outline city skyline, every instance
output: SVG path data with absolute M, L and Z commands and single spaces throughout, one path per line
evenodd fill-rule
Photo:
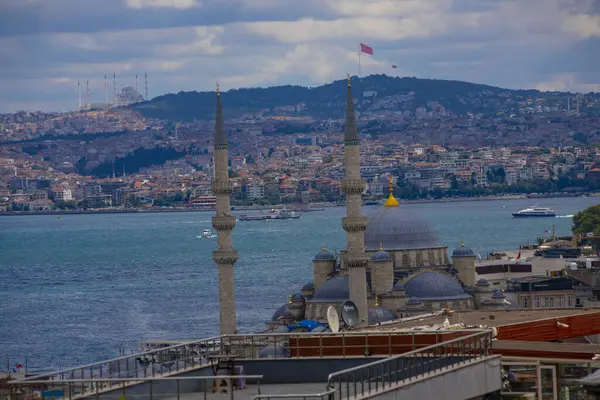
M 9 0 L 0 5 L 0 13 L 7 17 L 0 29 L 0 50 L 4 73 L 0 79 L 0 113 L 21 110 L 63 111 L 77 109 L 77 82 L 89 80 L 93 102 L 104 102 L 104 75 L 117 74 L 118 91 L 125 85 L 135 86 L 135 74 L 148 73 L 150 98 L 170 92 L 214 90 L 216 80 L 225 91 L 231 88 L 291 84 L 314 86 L 342 78 L 346 71 L 356 75 L 359 43 L 366 43 L 374 49 L 374 56 L 364 55 L 361 60 L 363 75 L 378 73 L 426 78 L 455 79 L 509 88 L 529 88 L 578 92 L 600 91 L 600 78 L 595 70 L 600 57 L 593 49 L 600 45 L 600 2 L 591 0 L 544 0 L 544 8 L 529 1 L 453 1 L 449 0 L 399 1 L 308 0 L 301 3 L 284 0 L 203 0 L 111 0 L 101 5 L 88 1 L 55 0 L 51 5 L 40 0 Z

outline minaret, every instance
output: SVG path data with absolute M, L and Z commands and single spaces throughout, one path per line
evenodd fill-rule
M 81 90 L 80 83 L 78 80 L 78 110 L 81 110 L 82 105 L 81 98 Z
M 230 215 L 230 197 L 232 190 L 232 186 L 229 180 L 228 165 L 228 147 L 221 106 L 220 92 L 217 85 L 217 101 L 214 137 L 214 178 L 212 184 L 212 189 L 216 197 L 216 216 L 212 218 L 212 226 L 217 230 L 218 240 L 218 248 L 213 253 L 213 259 L 218 266 L 220 321 L 220 334 L 236 334 L 236 310 L 234 288 L 234 265 L 237 259 L 237 252 L 232 249 L 232 231 L 236 222 L 236 217 Z
M 368 258 L 365 253 L 364 235 L 367 225 L 367 218 L 362 216 L 362 200 L 361 195 L 364 190 L 365 184 L 360 175 L 360 142 L 358 137 L 357 126 L 350 81 L 350 76 L 348 76 L 347 102 L 344 141 L 344 153 L 346 173 L 346 178 L 342 182 L 342 188 L 346 195 L 347 215 L 342 222 L 344 230 L 347 234 L 347 255 L 345 263 L 348 271 L 350 298 L 358 307 L 360 318 L 367 322 L 368 315 L 366 269 L 368 262 Z M 359 325 L 367 325 L 363 322 Z

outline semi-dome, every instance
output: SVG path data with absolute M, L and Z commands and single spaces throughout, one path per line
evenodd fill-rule
M 316 261 L 334 261 L 335 259 L 335 255 L 327 250 L 324 245 L 323 248 L 317 253 L 315 255 L 313 260 Z
M 407 296 L 419 298 L 420 300 L 461 299 L 467 299 L 472 297 L 464 291 L 464 290 L 458 281 L 445 275 L 438 273 L 426 271 L 407 281 L 404 286 L 405 290 Z
M 493 299 L 503 299 L 507 297 L 499 290 L 495 290 L 492 296 Z
M 364 234 L 366 249 L 371 251 L 378 250 L 381 242 L 388 251 L 416 249 L 439 248 L 443 247 L 435 230 L 427 220 L 420 217 L 412 210 L 408 210 L 404 207 L 396 206 L 384 206 L 368 217 L 368 224 Z
M 387 308 L 379 306 L 375 307 L 369 308 L 368 313 L 368 321 L 369 325 L 372 325 L 384 322 L 396 320 L 396 316 L 393 311 Z
M 279 322 L 280 318 L 284 317 L 291 318 L 291 314 L 288 308 L 289 303 L 285 303 L 287 304 L 284 304 L 275 311 L 271 319 L 271 322 Z
M 465 246 L 464 242 L 462 242 L 460 247 L 454 250 L 452 254 L 453 257 L 475 257 L 476 255 L 474 251 L 470 248 Z
M 490 286 L 489 282 L 484 278 L 480 278 L 476 283 L 476 286 Z
M 315 292 L 310 302 L 342 302 L 350 299 L 349 288 L 349 279 L 348 275 L 339 275 L 327 281 L 320 287 Z

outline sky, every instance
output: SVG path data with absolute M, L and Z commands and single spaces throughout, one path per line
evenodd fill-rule
M 381 73 L 397 76 L 462 80 L 510 88 L 534 88 L 551 91 L 587 92 L 600 90 L 600 0 L 16 0 L 0 0 L 0 113 L 21 110 L 65 111 L 77 108 L 77 82 L 81 81 L 83 94 L 88 80 L 93 102 L 104 102 L 104 74 L 109 76 L 109 97 L 112 93 L 112 73 L 116 74 L 118 90 L 126 85 L 135 86 L 135 75 L 148 74 L 148 91 L 151 98 L 167 93 L 195 90 L 214 90 L 218 81 L 222 89 L 290 84 L 314 86 L 344 78 L 347 73 L 358 75 L 358 49 L 361 42 L 373 47 L 374 55 L 361 55 L 362 75 Z

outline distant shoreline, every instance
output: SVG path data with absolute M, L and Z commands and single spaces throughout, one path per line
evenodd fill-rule
M 52 215 L 59 215 L 98 214 L 128 214 L 137 213 L 141 214 L 156 213 L 203 212 L 214 212 L 214 209 L 204 209 L 168 208 L 164 209 L 117 209 L 95 210 L 78 210 L 74 211 L 64 210 L 42 211 L 10 212 L 0 212 L 0 216 Z M 544 198 L 562 198 L 581 197 L 581 195 L 565 195 L 549 195 L 537 196 L 525 195 L 501 196 L 473 197 L 438 199 L 400 200 L 400 204 L 416 204 L 468 202 L 475 201 L 516 200 L 530 199 L 532 200 Z M 330 203 L 312 203 L 313 208 L 308 211 L 291 207 L 297 211 L 306 212 L 321 211 L 322 208 L 337 207 L 344 207 L 344 204 Z M 257 207 L 245 206 L 233 206 L 233 211 L 257 211 L 274 208 L 281 208 L 282 205 L 272 205 L 270 206 Z M 600 194 L 587 194 L 587 196 L 594 197 L 600 197 Z

